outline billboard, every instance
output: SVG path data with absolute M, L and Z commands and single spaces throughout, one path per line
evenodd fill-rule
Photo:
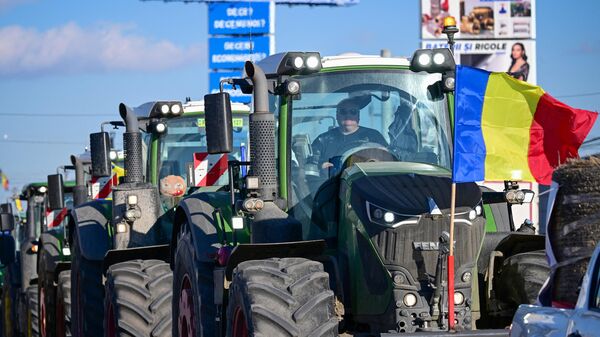
M 533 84 L 537 84 L 536 45 L 535 40 L 458 40 L 454 47 L 457 63 L 496 72 L 508 72 L 514 77 L 528 82 Z M 432 40 L 428 41 L 422 41 L 422 48 L 445 48 L 449 46 L 445 41 Z
M 270 6 L 271 2 L 228 2 L 226 3 L 210 3 L 208 7 L 209 25 L 209 34 L 214 35 L 232 35 L 267 34 L 271 33 Z
M 209 67 L 212 69 L 234 69 L 243 68 L 245 61 L 250 60 L 254 62 L 260 61 L 270 55 L 271 40 L 273 36 L 249 36 L 245 37 L 213 37 L 209 38 Z
M 421 31 L 422 39 L 441 39 L 446 38 L 442 33 L 444 17 L 453 16 L 457 19 L 457 26 L 460 32 L 456 35 L 456 39 L 512 39 L 516 38 L 535 39 L 535 0 L 421 0 Z

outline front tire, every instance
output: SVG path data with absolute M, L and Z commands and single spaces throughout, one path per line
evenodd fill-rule
M 30 286 L 26 291 L 28 301 L 27 302 L 27 337 L 39 337 L 39 317 L 38 313 L 39 307 L 39 297 L 38 290 L 37 286 Z
M 71 271 L 64 271 L 59 274 L 58 279 L 56 307 L 56 337 L 71 337 Z
M 171 314 L 172 281 L 173 275 L 169 265 L 163 261 L 157 260 L 134 260 L 115 264 L 110 267 L 107 273 L 104 307 L 105 314 L 104 321 L 105 337 L 154 336 L 170 336 L 172 319 Z
M 216 313 L 214 301 L 214 294 L 213 275 L 214 263 L 195 261 L 195 251 L 190 230 L 187 224 L 182 224 L 178 239 L 174 263 L 173 298 L 173 337 L 196 336 L 210 337 L 215 336 L 216 325 L 215 320 Z
M 235 270 L 229 293 L 229 302 L 227 310 L 227 336 L 232 337 L 259 336 L 296 336 L 300 337 L 311 336 L 338 336 L 338 320 L 334 311 L 334 294 L 329 287 L 329 275 L 325 272 L 321 263 L 301 258 L 275 258 L 271 259 L 247 261 L 239 264 Z
M 102 337 L 102 317 L 104 316 L 103 307 L 104 291 L 102 269 L 102 265 L 101 261 L 94 261 L 86 259 L 82 254 L 79 247 L 77 236 L 73 241 L 73 257 L 71 267 L 71 282 L 72 286 L 71 291 L 72 307 L 71 305 L 72 331 L 73 335 L 77 337 Z
M 530 252 L 516 254 L 505 259 L 502 268 L 494 278 L 494 287 L 496 295 L 499 300 L 509 305 L 510 309 L 515 311 L 520 304 L 534 304 L 537 299 L 538 293 L 548 277 L 550 271 L 544 249 Z

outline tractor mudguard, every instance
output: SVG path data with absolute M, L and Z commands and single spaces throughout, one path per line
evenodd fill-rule
M 545 239 L 543 235 L 525 234 L 514 232 L 497 232 L 495 233 L 486 233 L 477 264 L 479 272 L 484 272 L 488 267 L 490 254 L 494 251 L 500 251 L 505 258 L 520 253 L 545 249 Z
M 140 260 L 161 260 L 167 263 L 170 263 L 170 246 L 166 244 L 164 245 L 157 245 L 124 249 L 113 249 L 107 251 L 103 261 L 103 274 L 105 274 L 111 265 L 127 261 Z
M 39 243 L 40 249 L 39 265 L 38 274 L 43 272 L 47 273 L 51 273 L 55 271 L 57 265 L 61 259 L 61 244 L 58 238 L 50 233 L 46 232 L 40 235 Z
M 103 260 L 106 253 L 111 246 L 112 242 L 108 232 L 109 227 L 112 216 L 112 201 L 108 200 L 94 200 L 87 203 L 83 204 L 72 210 L 72 214 L 76 231 L 73 240 L 77 240 L 82 254 L 87 260 L 95 260 L 93 261 Z
M 229 193 L 216 192 L 214 193 L 202 193 L 194 194 L 181 201 L 176 210 L 175 221 L 171 243 L 171 254 L 172 256 L 177 246 L 178 234 L 182 224 L 187 223 L 190 228 L 196 252 L 196 259 L 201 262 L 213 262 L 217 249 L 221 247 L 221 243 L 219 239 L 222 229 L 218 227 L 214 217 L 215 210 L 218 208 L 224 211 L 231 208 L 230 204 Z

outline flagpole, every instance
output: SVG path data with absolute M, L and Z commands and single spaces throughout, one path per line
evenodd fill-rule
M 454 222 L 455 214 L 456 192 L 456 184 L 454 181 L 451 186 L 451 201 L 450 218 L 449 241 L 448 270 L 448 294 L 447 298 L 448 304 L 448 320 L 449 330 L 453 330 L 455 325 L 454 312 L 454 244 Z

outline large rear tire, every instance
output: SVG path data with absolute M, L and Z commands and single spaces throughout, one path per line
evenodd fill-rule
M 27 324 L 27 337 L 39 337 L 39 317 L 38 313 L 39 307 L 39 297 L 38 290 L 37 286 L 30 286 L 26 291 L 28 301 L 27 304 L 27 311 L 28 315 Z
M 195 260 L 195 251 L 190 230 L 187 224 L 182 224 L 178 237 L 174 263 L 173 296 L 173 337 L 195 337 L 199 336 L 208 337 L 215 336 L 215 314 L 213 275 L 214 264 Z
M 56 337 L 71 337 L 71 271 L 64 271 L 59 274 L 58 279 L 56 302 Z
M 52 279 L 40 280 L 38 291 L 39 295 L 39 331 L 41 337 L 54 337 L 55 325 L 56 321 L 55 320 L 56 315 L 55 311 L 56 303 L 55 301 L 56 297 L 56 288 Z
M 71 305 L 72 331 L 73 335 L 77 337 L 102 337 L 102 317 L 104 317 L 103 305 L 104 295 L 104 291 L 102 269 L 102 265 L 101 261 L 95 261 L 87 260 L 82 254 L 78 245 L 76 236 L 73 241 L 73 251 L 71 269 L 71 297 L 72 301 Z
M 301 258 L 274 258 L 272 259 L 247 261 L 239 264 L 235 270 L 229 293 L 229 302 L 227 310 L 227 336 L 231 337 L 254 336 L 338 336 L 338 320 L 334 311 L 334 294 L 329 287 L 329 275 L 325 272 L 321 263 Z
M 534 251 L 516 254 L 505 259 L 502 267 L 494 278 L 494 288 L 497 299 L 507 305 L 509 310 L 516 310 L 520 304 L 535 304 L 538 294 L 542 286 L 548 277 L 550 271 L 545 252 L 542 250 Z
M 170 336 L 172 319 L 171 314 L 172 281 L 173 275 L 169 265 L 163 261 L 157 260 L 137 260 L 119 263 L 111 266 L 107 273 L 104 307 L 105 315 L 104 319 L 105 337 Z

